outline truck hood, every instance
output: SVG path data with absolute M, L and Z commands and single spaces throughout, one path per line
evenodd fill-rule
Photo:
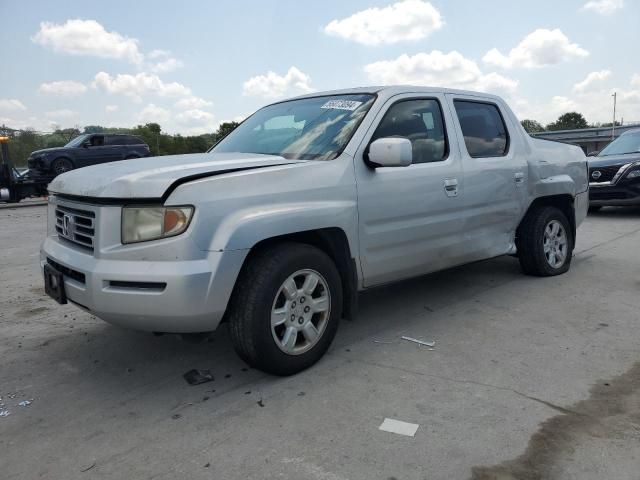
M 190 180 L 240 171 L 307 162 L 300 160 L 288 160 L 279 156 L 239 153 L 204 153 L 195 154 L 153 157 L 114 162 L 74 170 L 58 176 L 51 182 L 48 188 L 51 193 L 103 199 L 160 199 L 170 192 L 175 186 Z
M 38 150 L 31 152 L 30 157 L 34 157 L 42 155 L 50 154 L 55 153 L 59 153 L 63 152 L 69 148 L 61 147 L 54 147 L 52 148 L 47 148 Z
M 589 167 L 602 167 L 632 163 L 640 161 L 640 152 L 636 153 L 632 153 L 620 155 L 610 155 L 599 157 L 600 156 L 592 157 L 588 157 L 588 161 Z

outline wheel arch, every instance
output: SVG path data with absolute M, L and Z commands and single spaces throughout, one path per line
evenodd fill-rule
M 548 206 L 552 206 L 557 208 L 562 211 L 569 221 L 571 228 L 571 235 L 573 246 L 575 246 L 576 232 L 577 226 L 576 228 L 575 207 L 574 209 L 575 200 L 573 196 L 567 193 L 568 194 L 560 194 L 544 196 L 536 198 L 529 206 L 526 213 L 523 217 L 516 231 L 516 239 L 519 236 L 522 224 L 530 214 L 541 207 Z
M 243 263 L 242 269 L 251 262 L 253 257 L 261 250 L 280 243 L 293 242 L 314 246 L 328 255 L 336 265 L 342 281 L 343 297 L 343 317 L 349 319 L 354 319 L 357 313 L 358 283 L 357 265 L 350 248 L 346 233 L 340 227 L 330 227 L 284 234 L 260 240 L 250 250 Z

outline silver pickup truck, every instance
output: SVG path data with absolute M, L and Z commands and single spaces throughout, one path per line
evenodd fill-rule
M 539 276 L 558 275 L 569 270 L 577 229 L 588 209 L 587 161 L 579 147 L 531 138 L 502 99 L 492 95 L 447 89 L 400 86 L 361 88 L 312 94 L 262 107 L 207 153 L 116 162 L 65 173 L 50 184 L 48 232 L 40 253 L 46 291 L 61 304 L 68 301 L 113 324 L 146 331 L 184 333 L 214 331 L 221 322 L 227 323 L 236 351 L 251 366 L 279 375 L 293 374 L 315 363 L 328 349 L 341 319 L 355 316 L 358 292 L 391 282 L 501 255 L 517 255 L 524 273 Z

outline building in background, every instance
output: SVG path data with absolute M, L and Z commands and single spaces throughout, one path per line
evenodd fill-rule
M 573 144 L 581 147 L 586 154 L 595 151 L 600 151 L 612 141 L 612 127 L 598 127 L 596 128 L 591 128 L 567 130 L 548 131 L 530 134 L 534 137 Z M 640 122 L 629 122 L 622 126 L 615 126 L 614 139 L 629 130 L 640 129 Z

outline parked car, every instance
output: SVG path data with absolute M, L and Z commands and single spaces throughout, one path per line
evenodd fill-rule
M 293 374 L 315 363 L 330 346 L 341 318 L 355 316 L 358 291 L 498 255 L 517 255 L 524 273 L 539 276 L 558 275 L 569 270 L 578 226 L 586 216 L 588 205 L 587 161 L 580 147 L 529 137 L 505 102 L 497 96 L 464 91 L 404 86 L 343 90 L 309 95 L 268 105 L 255 113 L 207 153 L 165 157 L 93 167 L 63 174 L 50 184 L 49 230 L 40 254 L 47 293 L 61 303 L 69 301 L 110 323 L 141 330 L 178 333 L 211 331 L 226 321 L 237 353 L 252 366 L 279 375 Z
M 640 205 L 640 129 L 625 132 L 612 142 L 600 152 L 589 158 L 590 200 L 590 206 L 589 211 L 596 211 L 605 206 L 627 206 Z
M 48 176 L 55 176 L 74 169 L 109 162 L 150 156 L 149 146 L 138 136 L 117 134 L 85 134 L 74 138 L 63 147 L 44 149 L 32 152 L 28 159 L 28 167 L 33 173 Z

